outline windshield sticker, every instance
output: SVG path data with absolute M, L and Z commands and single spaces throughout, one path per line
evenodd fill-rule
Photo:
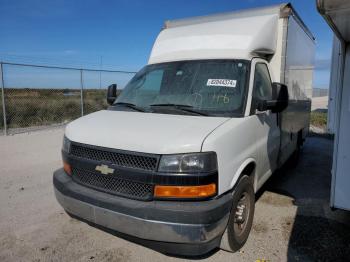
M 218 86 L 227 87 L 231 87 L 235 88 L 236 86 L 237 80 L 225 79 L 208 79 L 207 84 L 207 86 Z

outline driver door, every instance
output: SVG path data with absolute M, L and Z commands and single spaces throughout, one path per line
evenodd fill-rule
M 251 114 L 257 118 L 259 126 L 256 131 L 256 138 L 258 154 L 258 159 L 261 172 L 259 172 L 259 183 L 264 183 L 275 169 L 277 168 L 277 164 L 280 145 L 280 129 L 278 123 L 278 113 L 273 113 L 269 110 L 264 111 L 260 111 L 256 108 L 259 101 L 268 100 L 272 100 L 272 82 L 267 64 L 262 60 L 258 60 L 253 66 L 254 73 L 251 109 Z

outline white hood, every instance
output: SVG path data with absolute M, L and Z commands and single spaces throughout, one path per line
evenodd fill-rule
M 192 152 L 200 152 L 203 142 L 207 135 L 217 127 L 229 119 L 220 117 L 210 117 L 179 115 L 162 114 L 103 110 L 80 118 L 70 123 L 66 128 L 66 137 L 72 141 L 92 145 L 124 150 L 148 153 L 163 154 L 183 153 Z

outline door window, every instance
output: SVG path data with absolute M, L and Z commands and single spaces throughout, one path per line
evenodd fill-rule
M 265 100 L 272 100 L 272 85 L 271 80 L 268 69 L 266 64 L 262 63 L 257 63 L 255 69 L 254 80 L 253 91 L 252 112 L 254 112 L 256 108 L 257 104 L 258 101 Z

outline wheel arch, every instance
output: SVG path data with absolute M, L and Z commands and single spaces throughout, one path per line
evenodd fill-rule
M 256 193 L 257 185 L 256 165 L 256 162 L 254 158 L 248 158 L 243 162 L 237 170 L 231 182 L 230 187 L 232 189 L 243 175 L 247 175 L 247 176 L 251 177 L 251 178 L 253 182 L 254 190 Z

